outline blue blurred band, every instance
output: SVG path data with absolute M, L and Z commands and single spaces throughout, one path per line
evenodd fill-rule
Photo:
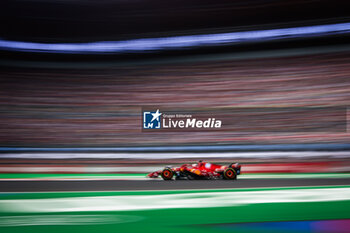
M 35 52 L 36 53 L 54 53 L 77 54 L 103 54 L 136 53 L 156 51 L 182 49 L 205 46 L 217 46 L 251 42 L 257 42 L 268 41 L 291 38 L 302 38 L 332 35 L 350 33 L 350 23 L 333 24 L 276 29 L 225 33 L 194 35 L 179 36 L 155 38 L 148 38 L 119 41 L 105 41 L 85 43 L 40 43 L 30 42 L 12 41 L 0 39 L 0 49 L 7 51 Z

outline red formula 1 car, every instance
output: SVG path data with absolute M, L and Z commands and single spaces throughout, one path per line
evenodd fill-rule
M 241 174 L 241 165 L 237 163 L 232 163 L 228 166 L 224 166 L 200 161 L 196 164 L 184 164 L 179 167 L 166 167 L 162 170 L 156 171 L 148 174 L 147 177 L 152 178 L 156 178 L 160 176 L 165 180 L 172 180 L 174 176 L 176 180 L 180 180 L 211 179 L 223 179 L 232 180 L 237 179 L 237 175 Z

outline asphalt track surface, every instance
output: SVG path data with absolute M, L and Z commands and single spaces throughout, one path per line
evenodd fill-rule
M 174 181 L 152 180 L 98 180 L 76 181 L 0 181 L 0 192 L 35 192 L 58 191 L 111 191 L 134 190 L 170 190 L 193 189 L 213 189 L 236 188 L 252 188 L 275 187 L 311 186 L 345 185 L 350 185 L 350 178 L 309 178 L 307 179 L 245 179 L 232 181 L 226 180 L 190 180 Z

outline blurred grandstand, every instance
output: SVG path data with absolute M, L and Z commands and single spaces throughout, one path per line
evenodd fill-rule
M 300 143 L 347 143 L 350 138 L 346 128 L 347 105 L 350 100 L 350 82 L 347 77 L 350 65 L 349 53 L 330 54 L 290 57 L 286 58 L 256 59 L 239 61 L 203 62 L 169 65 L 135 66 L 97 70 L 85 69 L 77 71 L 72 69 L 2 69 L 1 74 L 1 111 L 2 115 L 1 128 L 1 140 L 3 146 L 56 147 L 136 146 L 163 145 L 253 144 Z M 202 115 L 209 114 L 223 120 L 223 128 L 217 131 L 201 129 L 190 132 L 141 132 L 141 108 L 148 105 L 163 109 L 171 109 L 175 111 L 201 112 Z

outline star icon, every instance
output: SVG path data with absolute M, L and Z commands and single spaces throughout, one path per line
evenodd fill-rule
M 153 117 L 151 121 L 152 123 L 156 118 L 158 122 L 159 120 L 159 116 L 163 115 L 161 114 L 163 113 L 159 113 L 159 109 L 156 109 L 158 110 L 154 113 L 151 113 L 151 114 Z

